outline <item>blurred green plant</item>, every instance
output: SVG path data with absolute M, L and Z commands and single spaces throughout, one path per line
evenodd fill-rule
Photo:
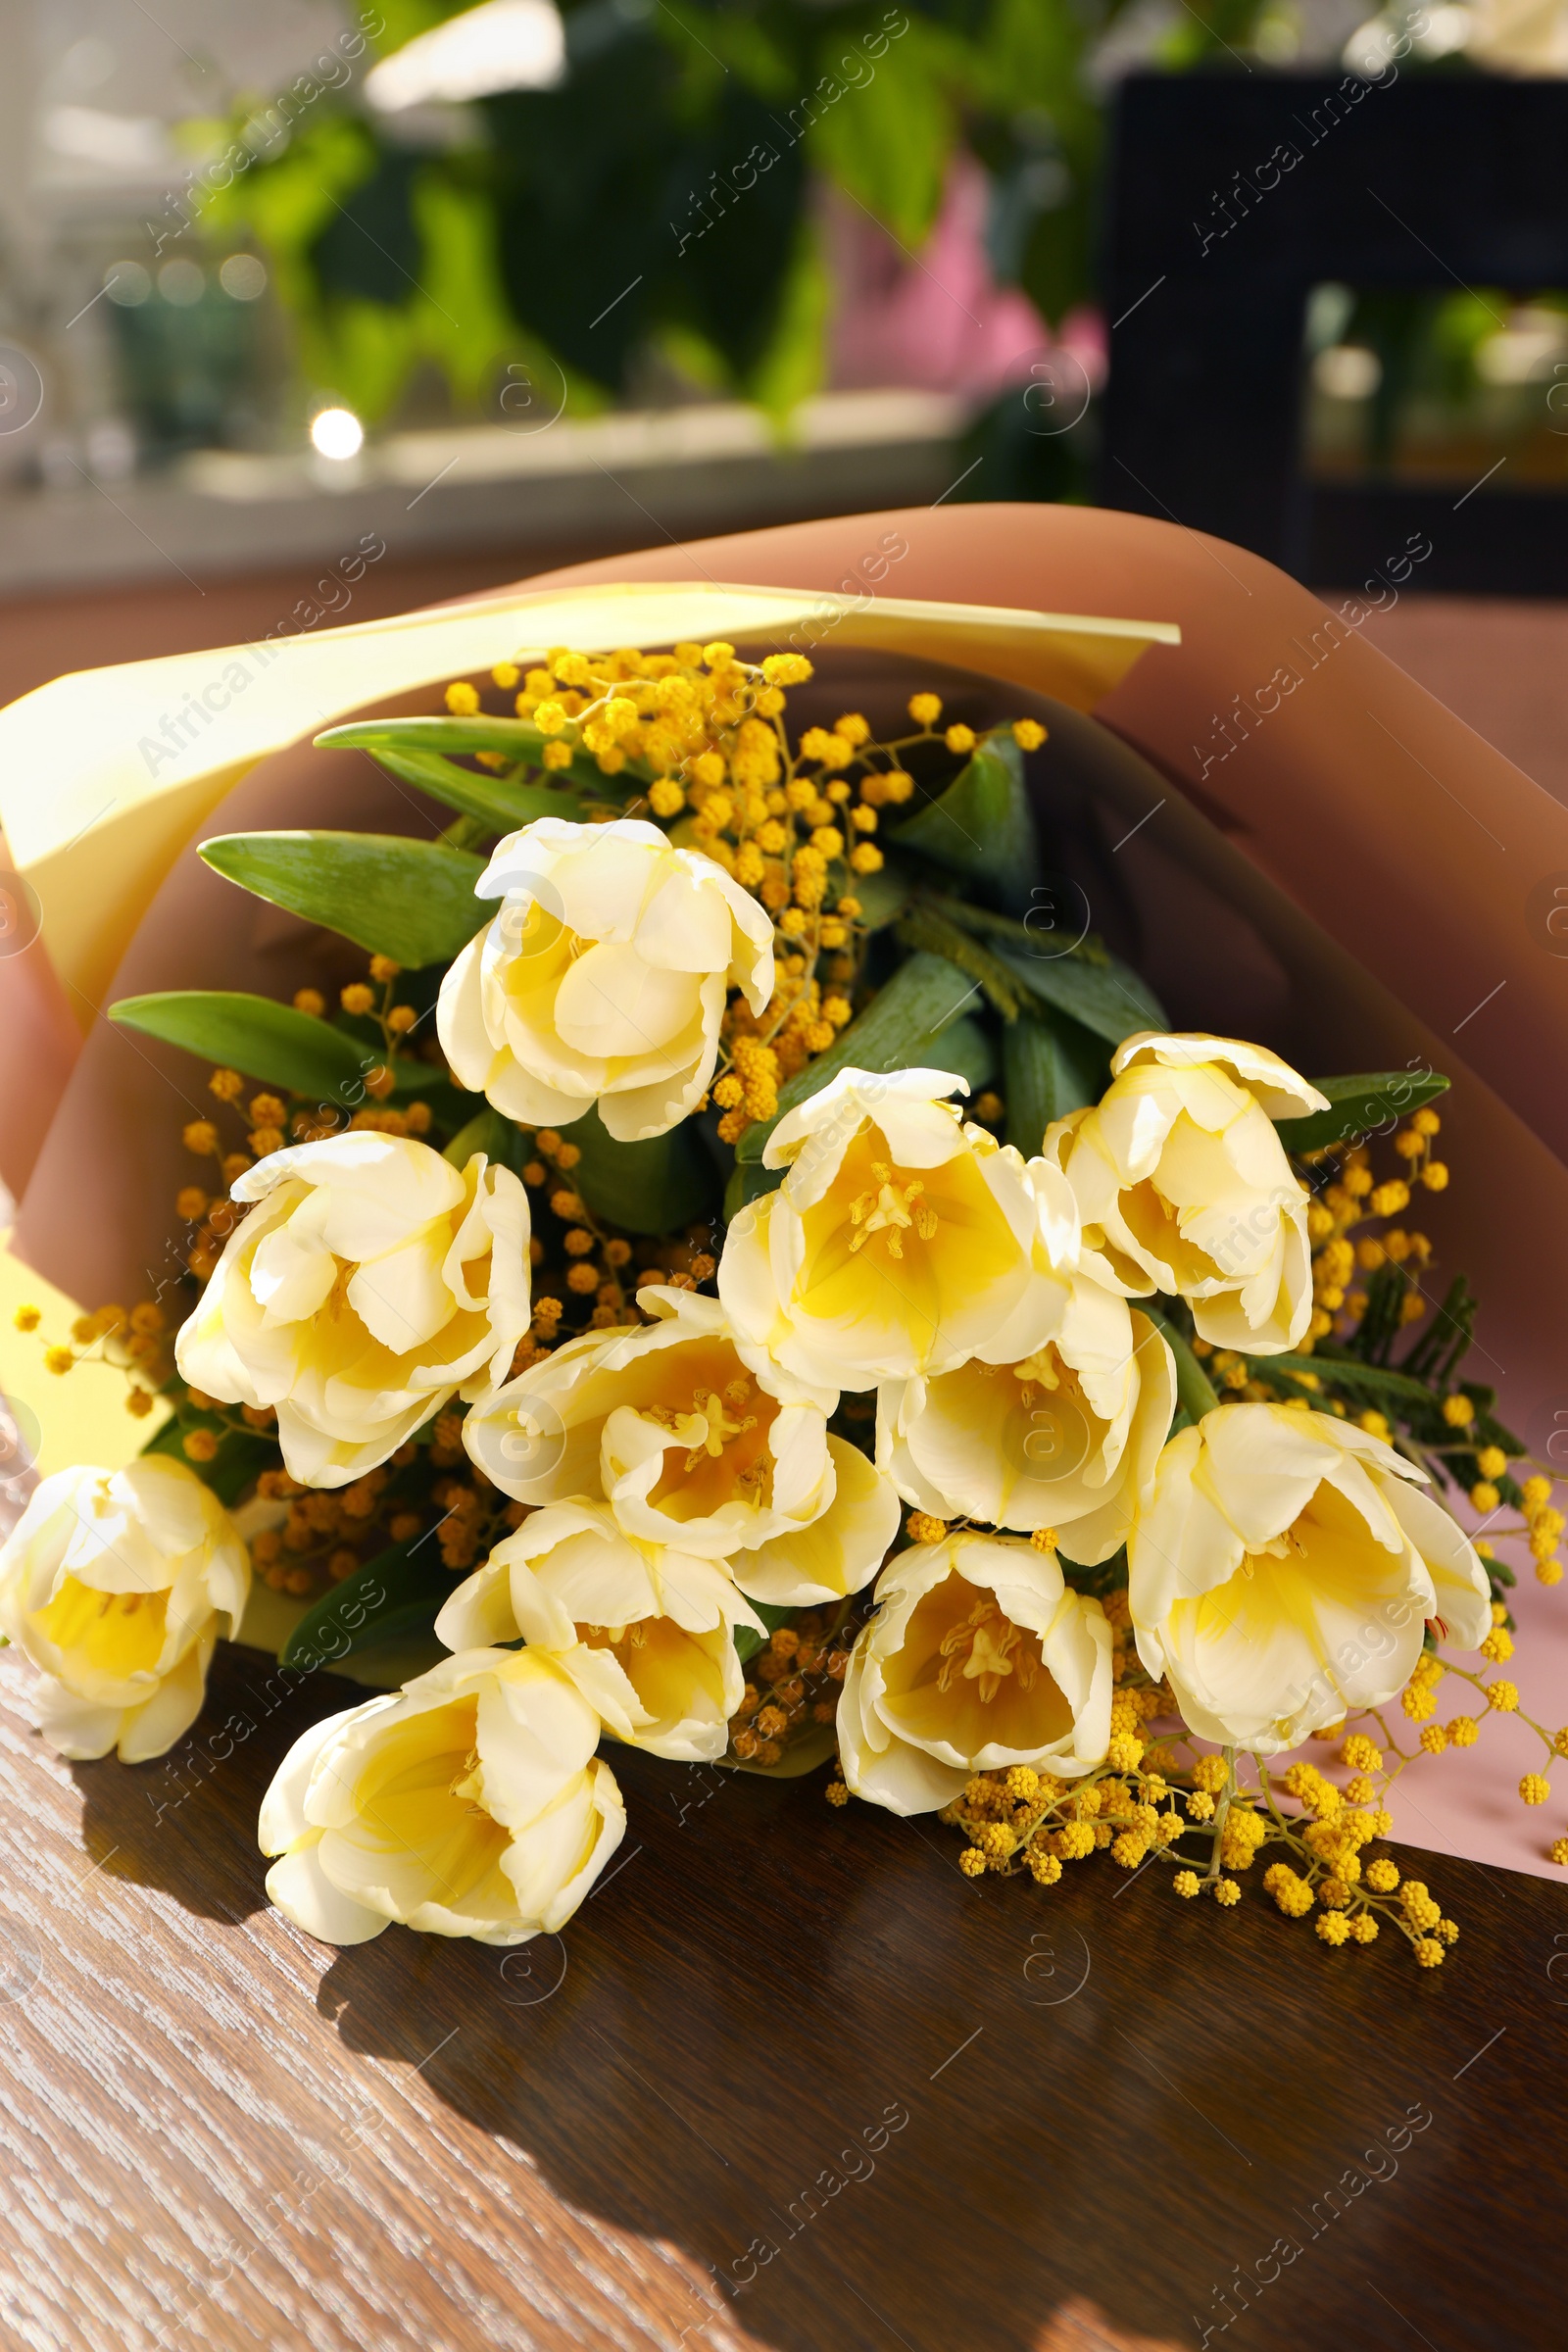
M 1492 453 L 1509 458 L 1512 483 L 1562 480 L 1568 462 L 1568 295 L 1549 287 L 1529 294 L 1493 287 L 1436 291 L 1424 287 L 1319 287 L 1308 311 L 1308 345 L 1315 365 L 1307 419 L 1307 457 L 1312 469 L 1331 478 L 1476 478 Z M 1345 363 L 1352 358 L 1361 365 L 1346 378 Z M 1325 331 L 1312 333 L 1315 317 Z
M 1000 281 L 1019 284 L 1052 323 L 1094 297 L 1094 255 L 1105 112 L 1091 61 L 1130 0 L 564 0 L 567 72 L 558 87 L 485 97 L 448 116 L 449 143 L 414 144 L 418 128 L 364 108 L 356 81 L 302 114 L 285 145 L 210 199 L 203 219 L 263 246 L 295 329 L 302 376 L 373 423 L 393 416 L 419 370 L 436 369 L 459 413 L 493 413 L 509 368 L 545 380 L 580 415 L 631 391 L 652 354 L 702 385 L 758 401 L 781 418 L 822 379 L 831 302 L 811 183 L 835 185 L 914 255 L 934 227 L 955 151 L 966 146 L 991 176 L 991 262 Z M 1269 0 L 1194 0 L 1157 60 L 1180 69 L 1245 43 Z M 384 0 L 381 55 L 464 10 L 452 0 Z M 192 125 L 193 137 L 236 135 L 249 109 L 226 123 Z

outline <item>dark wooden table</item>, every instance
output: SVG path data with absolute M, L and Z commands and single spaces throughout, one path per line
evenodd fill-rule
M 10 1652 L 0 1664 L 5 1855 L 0 1875 L 0 2085 L 9 2207 L 0 2235 L 0 2331 L 6 2346 L 455 2352 L 470 2347 L 812 2352 L 1165 2352 L 1166 2347 L 1558 2347 L 1568 2342 L 1563 2268 L 1568 2031 L 1568 1891 L 1434 1856 L 1421 1869 L 1464 1929 L 1445 1968 L 1427 1975 L 1387 1944 L 1330 1953 L 1250 1886 L 1232 1914 L 1178 1902 L 1165 1879 L 1087 1865 L 1055 1889 L 961 1877 L 951 1833 L 822 1800 L 820 1776 L 787 1786 L 617 1754 L 631 1821 L 617 1864 L 564 1935 L 509 1955 L 396 1930 L 341 1955 L 312 1943 L 267 1908 L 254 1832 L 258 1798 L 289 1740 L 315 1716 L 362 1695 L 322 1676 L 270 1705 L 249 1652 L 222 1660 L 199 1733 L 170 1766 L 64 1765 L 28 1729 L 27 1669 Z M 243 1707 L 258 1728 L 230 1750 L 223 1722 Z

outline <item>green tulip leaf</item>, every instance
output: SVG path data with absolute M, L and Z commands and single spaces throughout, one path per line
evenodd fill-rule
M 1169 1026 L 1166 1014 L 1150 988 L 1130 966 L 1108 954 L 1102 959 L 1071 954 L 1037 956 L 1024 947 L 995 939 L 992 950 L 1029 994 L 1051 1011 L 1062 1013 L 1113 1046 L 1140 1030 L 1164 1031 Z
M 390 1546 L 321 1596 L 301 1619 L 279 1652 L 279 1665 L 307 1672 L 328 1667 L 346 1655 L 417 1631 L 427 1631 L 455 1588 L 451 1572 L 444 1566 L 438 1543 L 417 1537 L 412 1544 Z
M 1311 1083 L 1329 1100 L 1329 1109 L 1275 1122 L 1286 1151 L 1297 1154 L 1392 1129 L 1397 1120 L 1438 1098 L 1449 1088 L 1447 1077 L 1429 1071 L 1405 1070 L 1314 1079 Z
M 545 740 L 536 728 L 521 720 L 430 718 L 357 722 L 328 730 L 315 740 L 318 747 L 364 749 L 393 775 L 504 834 L 549 814 L 582 822 L 587 810 L 583 793 L 601 804 L 608 798 L 607 781 L 591 758 L 577 752 L 561 785 L 514 782 L 504 776 L 457 766 L 454 758 L 484 750 L 498 750 L 516 760 L 538 763 Z
M 1004 905 L 1025 906 L 1040 863 L 1036 830 L 1025 779 L 1023 756 L 1009 730 L 1000 730 L 983 739 L 964 767 L 942 794 L 888 835 L 890 847 L 916 853 L 943 870 L 988 886 Z
M 596 1107 L 564 1129 L 565 1137 L 582 1154 L 567 1179 L 596 1216 L 631 1232 L 653 1235 L 671 1233 L 712 1213 L 719 1194 L 719 1174 L 692 1121 L 684 1121 L 663 1135 L 639 1142 L 620 1142 L 609 1134 Z
M 1003 1089 L 1007 1112 L 1006 1140 L 1028 1157 L 1038 1153 L 1051 1122 L 1098 1101 L 1108 1082 L 1108 1059 L 1102 1040 L 1064 1015 L 1024 1013 L 1002 1031 Z
M 125 998 L 109 1008 L 114 1022 L 179 1047 L 213 1064 L 232 1066 L 245 1075 L 303 1095 L 329 1098 L 356 1104 L 363 1099 L 366 1074 L 384 1063 L 328 1023 L 268 999 L 237 992 L 175 991 Z
M 320 831 L 222 835 L 200 845 L 200 855 L 212 868 L 252 893 L 411 968 L 452 961 L 494 910 L 473 895 L 485 861 L 475 855 L 438 843 L 397 836 Z

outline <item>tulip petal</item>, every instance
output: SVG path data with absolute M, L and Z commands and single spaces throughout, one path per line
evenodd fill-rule
M 336 1886 L 326 1875 L 320 1860 L 321 1832 L 313 1832 L 299 1845 L 275 1862 L 267 1874 L 266 1888 L 270 1901 L 302 1931 L 318 1940 L 337 1946 L 351 1946 L 373 1938 L 389 1925 L 388 1915 L 359 1902 Z
M 841 1728 L 840 1752 L 845 1781 L 853 1793 L 904 1817 L 939 1809 L 960 1794 L 969 1775 L 966 1768 L 944 1764 L 922 1749 L 895 1738 L 880 1751 L 845 1740 Z
M 337 1262 L 322 1234 L 327 1201 L 319 1190 L 306 1193 L 296 1209 L 263 1236 L 249 1260 L 249 1288 L 269 1324 L 277 1325 L 308 1319 L 326 1302 L 337 1277 Z
M 359 1710 L 353 1707 L 328 1716 L 312 1725 L 289 1748 L 263 1799 L 258 1820 L 258 1842 L 264 1855 L 280 1855 L 313 1826 L 307 1810 L 308 1793 L 317 1762 L 340 1730 Z
M 626 1826 L 623 1800 L 612 1771 L 602 1760 L 589 1766 L 590 1798 L 594 1819 L 586 1855 L 576 1875 L 560 1886 L 544 1905 L 540 1923 L 547 1931 L 556 1932 L 573 1915 L 622 1839 Z
M 173 1669 L 164 1676 L 155 1694 L 139 1706 L 126 1711 L 118 1741 L 119 1758 L 126 1764 L 146 1761 L 164 1754 L 185 1734 L 200 1714 L 205 1695 L 207 1672 L 216 1639 L 216 1625 L 212 1625 L 203 1640 L 188 1648 Z
M 460 1584 L 444 1603 L 432 1627 L 437 1639 L 454 1652 L 472 1647 L 499 1645 L 517 1638 L 518 1629 L 511 1595 L 510 1576 L 506 1564 L 493 1557 Z
M 72 1761 L 103 1758 L 116 1744 L 125 1716 L 122 1707 L 96 1703 L 81 1697 L 52 1676 L 41 1676 L 34 1686 L 34 1702 L 40 1734 L 56 1753 Z
M 1229 1071 L 1253 1094 L 1271 1120 L 1289 1118 L 1329 1107 L 1327 1099 L 1279 1057 L 1264 1049 L 1240 1041 L 1213 1037 L 1200 1033 L 1164 1034 L 1145 1031 L 1132 1034 L 1118 1046 L 1111 1064 L 1113 1077 L 1140 1060 L 1152 1059 L 1172 1068 L 1190 1068 L 1211 1062 Z
M 877 1572 L 898 1533 L 901 1503 L 893 1482 L 849 1442 L 830 1435 L 826 1443 L 835 1470 L 835 1497 L 824 1515 L 752 1549 L 732 1555 L 730 1570 L 741 1590 L 769 1605 L 802 1606 L 839 1598 L 862 1589 Z
M 1391 1508 L 1425 1563 L 1433 1583 L 1437 1614 L 1446 1625 L 1447 1644 L 1459 1649 L 1476 1650 L 1492 1630 L 1492 1592 L 1484 1563 L 1452 1515 L 1427 1494 L 1409 1487 L 1391 1484 L 1384 1489 Z

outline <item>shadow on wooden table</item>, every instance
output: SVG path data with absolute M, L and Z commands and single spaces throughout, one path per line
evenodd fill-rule
M 1042 2321 L 1064 2285 L 1087 2294 L 1117 2322 L 1184 2341 L 1258 2303 L 1259 2340 L 1342 2308 L 1351 2255 L 1398 2310 L 1436 2325 L 1457 2286 L 1449 2226 L 1473 2239 L 1485 2206 L 1521 2217 L 1499 2171 L 1504 2123 L 1561 2032 L 1545 1971 L 1568 1907 L 1536 1887 L 1433 1860 L 1432 1875 L 1466 1912 L 1466 1949 L 1442 1978 L 1420 1976 L 1402 1950 L 1334 1955 L 1256 1902 L 1232 1918 L 1179 1904 L 1160 1873 L 1135 1886 L 1103 1864 L 1044 1897 L 1028 1881 L 966 1883 L 951 1833 L 822 1802 L 820 1780 L 784 1788 L 632 1760 L 617 1759 L 633 1813 L 620 1869 L 561 1939 L 506 1961 L 466 1947 L 461 1980 L 415 1938 L 389 1936 L 337 1959 L 320 1993 L 352 2047 L 406 2048 L 410 2007 L 434 1993 L 464 2029 L 432 2073 L 445 2097 L 541 2161 L 563 2193 L 646 2235 L 676 2237 L 742 2291 L 735 2317 L 780 2345 L 820 2343 L 825 2310 L 861 2296 L 867 2338 L 1038 2347 Z M 1506 2019 L 1513 2035 L 1477 2060 L 1478 2047 Z M 1224 2300 L 1238 2264 L 1254 2281 Z
M 1371 1950 L 1329 1951 L 1250 1886 L 1233 1914 L 1177 1901 L 1162 1871 L 1128 1879 L 1102 1861 L 1045 1892 L 1026 1880 L 966 1882 L 951 1832 L 822 1801 L 822 1776 L 784 1786 L 615 1752 L 630 1827 L 612 1870 L 565 1932 L 508 1954 L 393 1930 L 326 1964 L 317 2005 L 348 2052 L 408 2063 L 448 2107 L 531 2161 L 570 2208 L 692 2257 L 710 2284 L 663 2296 L 664 2344 L 760 2342 L 786 2352 L 903 2343 L 914 2352 L 1158 2352 L 1234 2335 L 1243 2346 L 1426 2341 L 1440 2351 L 1560 2343 L 1557 2221 L 1568 2107 L 1563 2072 L 1568 1902 L 1556 1887 L 1434 1856 L 1412 1858 L 1464 1928 L 1446 1967 L 1426 1975 L 1387 1936 Z M 254 1806 L 288 1740 L 312 1717 L 356 1695 L 337 1685 L 294 1692 L 208 1777 L 200 1804 L 172 1797 L 194 1767 L 75 1767 L 89 1855 L 207 1919 L 237 1925 L 264 1907 Z M 261 1671 L 229 1662 L 201 1735 L 217 1741 L 262 1687 Z

